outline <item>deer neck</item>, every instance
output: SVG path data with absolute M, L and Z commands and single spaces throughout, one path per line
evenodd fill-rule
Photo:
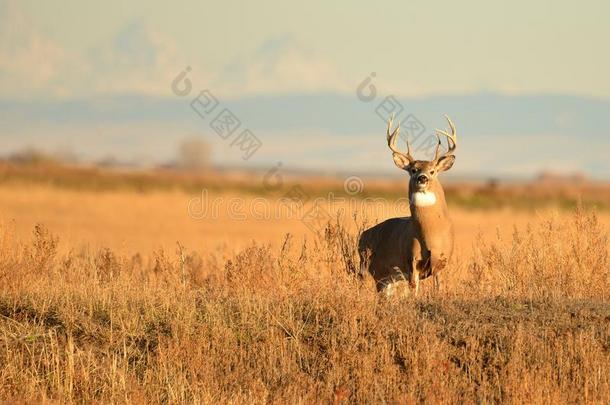
M 451 222 L 449 217 L 444 192 L 439 182 L 431 183 L 426 192 L 420 192 L 410 189 L 409 193 L 411 214 L 419 231 L 425 239 L 432 234 L 445 230 L 451 227 Z

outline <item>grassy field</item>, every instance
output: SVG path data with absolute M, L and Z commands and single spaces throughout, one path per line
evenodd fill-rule
M 341 218 L 309 230 L 300 216 L 285 210 L 280 199 L 285 190 L 263 190 L 250 178 L 199 177 L 169 173 L 112 173 L 91 169 L 1 167 L 0 178 L 0 398 L 7 402 L 24 402 L 317 403 L 507 402 L 512 403 L 609 402 L 610 396 L 610 282 L 608 188 L 592 185 L 554 187 L 538 185 L 448 187 L 450 209 L 457 228 L 457 250 L 440 292 L 433 292 L 429 280 L 423 282 L 422 296 L 390 300 L 376 295 L 369 279 L 362 281 L 348 272 L 356 261 L 355 242 L 360 228 L 391 216 L 408 214 L 396 200 L 406 185 L 392 182 L 366 184 L 366 193 L 324 206 L 332 218 L 342 211 Z M 310 198 L 303 203 L 306 212 L 314 197 L 332 192 L 345 198 L 341 180 L 298 180 Z M 493 203 L 474 204 L 482 195 Z M 572 208 L 580 197 L 585 207 Z M 370 196 L 381 200 L 362 202 Z

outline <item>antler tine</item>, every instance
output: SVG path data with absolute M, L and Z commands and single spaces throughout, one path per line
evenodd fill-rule
M 435 157 L 435 161 L 442 157 L 454 152 L 457 146 L 457 135 L 456 128 L 454 124 L 449 117 L 445 113 L 445 118 L 447 119 L 451 132 L 451 134 L 444 130 L 436 129 L 436 135 L 439 141 L 436 148 Z M 444 135 L 447 139 L 448 146 L 448 150 L 439 157 L 438 153 L 441 141 L 439 135 Z
M 387 136 L 388 146 L 392 151 L 392 152 L 400 155 L 405 157 L 409 162 L 413 162 L 415 159 L 411 156 L 410 151 L 410 144 L 407 138 L 407 149 L 406 153 L 399 150 L 396 146 L 396 140 L 400 132 L 400 122 L 394 130 L 394 131 L 390 132 L 393 124 L 394 115 L 393 113 L 388 121 L 387 132 Z

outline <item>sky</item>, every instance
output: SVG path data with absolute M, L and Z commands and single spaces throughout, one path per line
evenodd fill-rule
M 0 0 L 0 103 L 4 119 L 0 126 L 0 154 L 30 145 L 54 149 L 69 148 L 92 159 L 111 154 L 127 159 L 164 160 L 184 137 L 203 137 L 215 146 L 215 161 L 247 165 L 264 165 L 282 159 L 292 166 L 317 167 L 339 163 L 348 169 L 390 170 L 391 159 L 384 159 L 383 122 L 375 115 L 376 105 L 388 95 L 395 95 L 408 109 L 427 117 L 426 129 L 444 125 L 442 115 L 457 109 L 457 127 L 478 128 L 476 132 L 460 135 L 490 147 L 487 133 L 496 133 L 503 122 L 500 117 L 512 115 L 505 101 L 532 103 L 548 113 L 548 117 L 522 116 L 513 133 L 494 134 L 492 147 L 518 145 L 526 131 L 531 145 L 540 145 L 542 154 L 526 159 L 505 157 L 495 170 L 499 174 L 524 174 L 547 169 L 582 170 L 596 177 L 610 177 L 603 156 L 584 156 L 592 151 L 610 150 L 608 125 L 594 135 L 577 126 L 572 136 L 557 132 L 557 121 L 571 121 L 610 112 L 610 55 L 608 48 L 610 3 L 599 1 L 473 1 L 450 2 L 408 1 L 368 2 L 351 0 L 294 2 L 280 1 L 179 1 L 170 3 L 148 0 L 89 2 L 66 0 L 59 2 L 24 0 Z M 345 130 L 362 145 L 380 151 L 373 159 L 355 152 L 333 156 L 307 145 L 307 139 L 326 139 L 318 145 L 345 143 L 331 116 L 320 122 L 278 125 L 250 121 L 252 129 L 271 146 L 256 159 L 245 162 L 189 113 L 189 105 L 172 91 L 172 81 L 187 67 L 195 90 L 208 89 L 225 104 L 242 106 L 242 116 L 269 114 L 259 106 L 271 97 L 279 101 L 273 105 L 276 117 L 290 104 L 307 97 L 306 108 L 327 102 L 330 94 L 345 104 L 330 102 L 327 106 L 366 115 L 361 130 L 352 123 L 344 123 Z M 355 95 L 359 85 L 373 73 L 378 100 L 368 106 Z M 463 172 L 485 172 L 484 161 L 475 159 L 487 149 L 472 142 Z M 545 140 L 566 136 L 564 151 L 544 152 Z M 491 102 L 475 111 L 458 108 L 474 97 Z M 115 115 L 98 112 L 136 109 L 129 119 L 118 120 Z M 295 145 L 307 146 L 309 154 L 292 155 Z M 489 116 L 499 117 L 486 127 L 475 124 Z M 167 107 L 166 121 L 158 120 L 159 108 Z M 71 111 L 93 111 L 98 113 L 76 117 Z M 35 115 L 36 111 L 56 112 L 63 119 L 53 119 L 53 113 Z M 302 116 L 318 117 L 309 110 L 302 110 Z

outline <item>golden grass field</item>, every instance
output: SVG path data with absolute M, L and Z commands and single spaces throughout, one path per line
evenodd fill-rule
M 356 245 L 358 228 L 407 213 L 393 203 L 407 187 L 395 181 L 366 184 L 369 196 L 385 197 L 385 203 L 361 204 L 366 195 L 344 196 L 341 180 L 292 179 L 313 197 L 333 192 L 347 200 L 325 208 L 333 216 L 342 209 L 340 217 L 311 232 L 299 218 L 288 218 L 279 199 L 286 190 L 260 190 L 255 177 L 201 178 L 172 173 L 127 174 L 63 168 L 24 168 L 1 166 L 0 171 L 0 396 L 5 402 L 334 403 L 488 403 L 608 403 L 610 399 L 610 269 L 608 232 L 610 228 L 610 188 L 606 186 L 517 185 L 490 191 L 464 185 L 447 187 L 450 210 L 456 226 L 456 251 L 450 267 L 442 274 L 443 290 L 434 293 L 425 279 L 421 296 L 390 300 L 376 294 L 369 280 L 362 281 L 348 271 L 357 262 Z M 219 201 L 214 219 L 193 208 L 206 188 L 208 202 Z M 235 201 L 241 203 L 237 217 L 228 213 Z M 576 199 L 582 199 L 584 206 L 574 209 Z

